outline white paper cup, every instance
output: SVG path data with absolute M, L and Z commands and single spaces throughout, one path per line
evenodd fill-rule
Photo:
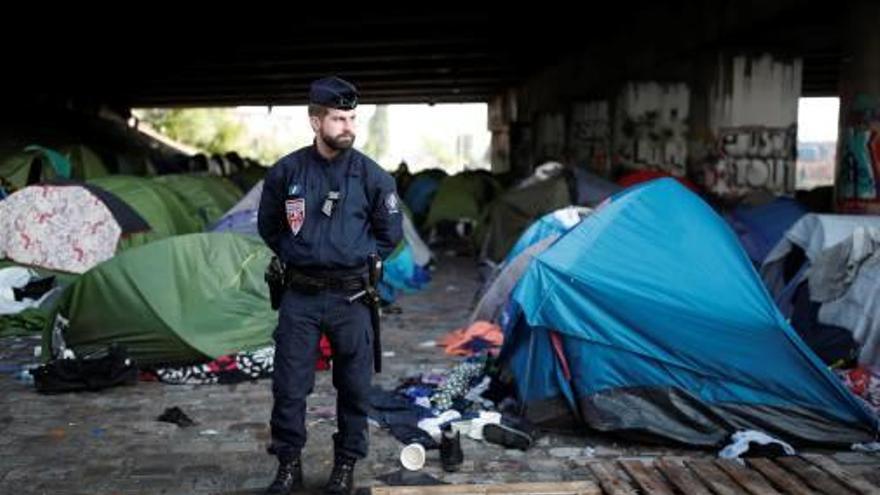
M 426 451 L 423 445 L 419 443 L 412 443 L 405 446 L 400 453 L 400 461 L 402 466 L 406 469 L 412 471 L 420 470 L 424 466 L 426 458 Z

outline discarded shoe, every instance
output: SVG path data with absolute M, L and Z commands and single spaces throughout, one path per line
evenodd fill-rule
M 175 406 L 176 407 L 167 408 L 157 419 L 158 421 L 172 423 L 176 424 L 181 427 L 186 427 L 194 425 L 196 423 L 184 413 L 180 408 Z
M 504 416 L 499 424 L 486 424 L 483 428 L 483 437 L 486 441 L 500 445 L 506 448 L 513 448 L 525 451 L 529 449 L 532 445 L 534 440 L 533 435 L 533 428 L 523 419 Z

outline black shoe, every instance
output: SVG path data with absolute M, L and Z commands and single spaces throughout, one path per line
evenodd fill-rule
M 341 495 L 339 494 L 349 495 L 353 493 L 354 489 L 354 471 L 356 459 L 341 455 L 337 455 L 334 460 L 334 465 L 330 477 L 323 490 L 323 493 L 329 495 Z
M 460 431 L 453 432 L 447 423 L 443 428 L 441 432 L 440 453 L 441 463 L 444 470 L 448 472 L 454 472 L 459 470 L 463 462 L 463 454 L 460 442 Z
M 265 495 L 287 495 L 293 492 L 293 490 L 301 489 L 303 485 L 303 480 L 302 465 L 299 457 L 291 460 L 280 460 L 277 473 L 275 478 L 269 487 L 265 491 Z
M 533 442 L 533 428 L 525 420 L 514 418 L 502 417 L 501 424 L 486 424 L 483 428 L 483 436 L 486 441 L 500 445 L 506 448 L 513 448 L 525 451 L 531 447 Z

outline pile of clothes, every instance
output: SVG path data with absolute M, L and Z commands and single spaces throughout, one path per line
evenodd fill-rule
M 880 367 L 859 366 L 855 368 L 835 371 L 846 387 L 870 409 L 880 418 Z
M 393 391 L 375 387 L 370 392 L 370 418 L 379 426 L 385 428 L 396 438 L 404 444 L 419 443 L 426 449 L 438 449 L 452 437 L 456 443 L 462 435 L 478 441 L 483 440 L 510 448 L 526 450 L 533 445 L 535 433 L 534 428 L 516 414 L 516 403 L 508 386 L 493 378 L 495 362 L 491 357 L 485 353 L 467 358 L 445 373 L 431 372 L 405 378 Z

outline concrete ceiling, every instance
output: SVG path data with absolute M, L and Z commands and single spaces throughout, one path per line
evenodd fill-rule
M 714 1 L 681 0 L 666 2 L 635 0 L 593 9 L 589 3 L 575 11 L 543 8 L 538 4 L 521 10 L 444 8 L 422 9 L 379 9 L 337 6 L 333 12 L 315 11 L 286 14 L 261 11 L 232 20 L 193 23 L 161 17 L 133 16 L 125 24 L 104 22 L 70 31 L 68 22 L 42 23 L 36 31 L 2 35 L 4 59 L 18 69 L 5 96 L 75 99 L 123 107 L 304 104 L 309 81 L 333 73 L 354 81 L 362 91 L 362 101 L 370 103 L 449 102 L 485 101 L 547 67 L 577 53 L 605 51 L 619 57 L 640 56 L 656 47 L 645 46 L 644 39 L 656 39 L 659 46 L 693 29 L 701 47 L 743 44 L 757 49 L 781 46 L 805 58 L 804 81 L 805 94 L 836 92 L 840 54 L 836 24 L 826 15 L 817 15 L 816 2 L 776 1 Z M 754 4 L 743 19 L 727 22 L 708 19 L 722 5 Z M 627 30 L 632 26 L 657 31 L 632 36 Z M 44 34 L 68 29 L 47 43 Z M 666 46 L 666 53 L 675 52 L 678 46 Z M 766 10 L 766 17 L 753 14 Z M 680 49 L 694 51 L 692 45 Z

